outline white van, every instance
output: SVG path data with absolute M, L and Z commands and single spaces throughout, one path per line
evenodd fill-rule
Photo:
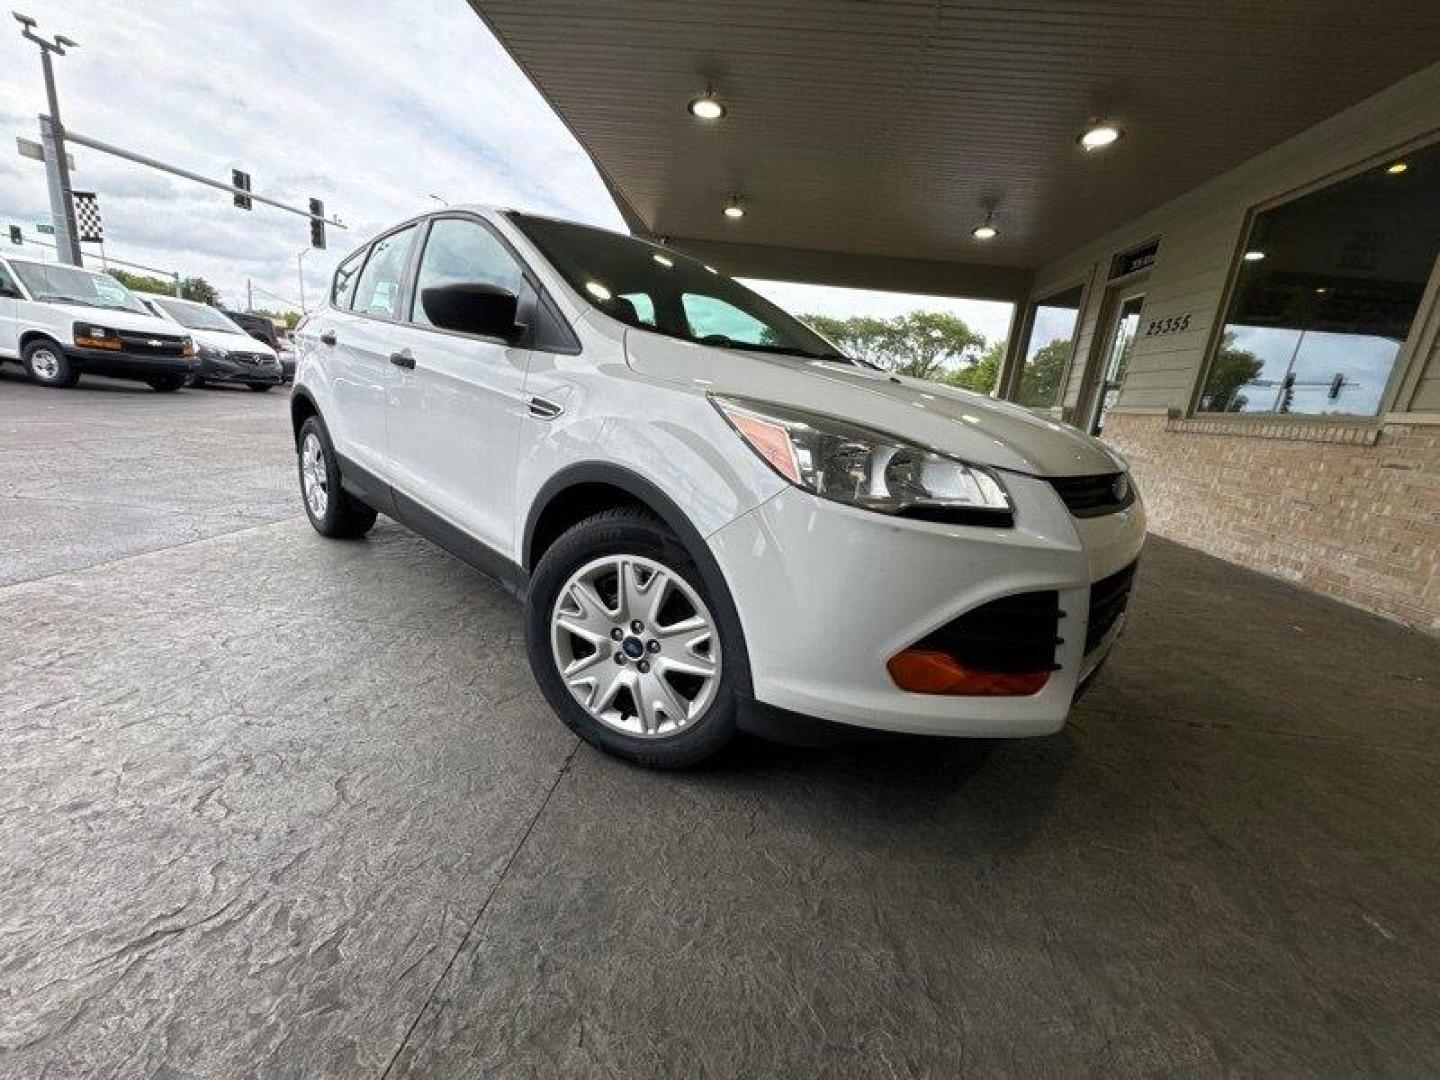
M 158 391 L 177 391 L 197 369 L 196 346 L 185 329 L 155 316 L 121 283 L 110 276 L 74 266 L 0 256 L 0 361 L 21 362 L 34 381 L 50 387 L 73 387 L 83 373 L 143 381 Z

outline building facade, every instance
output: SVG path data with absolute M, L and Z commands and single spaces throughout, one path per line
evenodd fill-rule
M 1433 65 L 1038 270 L 1018 319 L 999 393 L 1100 434 L 1130 460 L 1143 490 L 1155 533 L 1287 579 L 1431 633 L 1440 633 L 1440 65 Z

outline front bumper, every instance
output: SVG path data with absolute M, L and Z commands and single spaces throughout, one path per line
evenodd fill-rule
M 1047 481 L 1007 473 L 1005 483 L 1015 503 L 1016 523 L 1012 528 L 957 526 L 888 518 L 788 489 L 713 534 L 708 541 L 731 589 L 746 637 L 755 700 L 774 708 L 864 728 L 926 734 L 1003 737 L 1051 734 L 1063 725 L 1078 685 L 1104 661 L 1123 625 L 1123 618 L 1086 650 L 1091 585 L 1123 570 L 1138 558 L 1146 527 L 1141 502 L 1117 513 L 1082 520 L 1072 517 Z M 1029 696 L 973 697 L 912 693 L 898 689 L 885 666 L 891 657 L 973 608 L 1018 593 L 1050 590 L 1060 593 L 1054 670 L 1042 690 Z
M 196 370 L 197 358 L 159 355 L 138 354 L 83 348 L 71 345 L 62 349 L 73 368 L 80 372 L 116 378 L 143 380 L 169 376 L 188 376 Z
M 206 357 L 201 360 L 198 370 L 199 377 L 205 381 L 263 385 L 281 385 L 284 381 L 283 370 L 278 362 L 268 365 L 264 365 Z

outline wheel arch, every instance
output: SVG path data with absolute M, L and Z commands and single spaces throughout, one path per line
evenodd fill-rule
M 308 418 L 312 416 L 320 416 L 320 410 L 309 392 L 298 388 L 292 391 L 290 410 L 292 422 L 292 435 L 298 450 L 300 429 Z
M 63 352 L 64 346 L 53 333 L 38 329 L 28 329 L 21 333 L 18 340 L 18 351 L 22 356 L 24 351 L 31 344 L 37 341 L 48 341 Z

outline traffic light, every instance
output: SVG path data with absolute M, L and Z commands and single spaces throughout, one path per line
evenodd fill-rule
M 239 169 L 232 169 L 232 186 L 248 192 L 251 190 L 251 175 Z M 249 211 L 252 207 L 252 199 L 246 194 L 235 193 L 233 197 L 235 207 Z
M 312 197 L 309 201 L 309 208 L 311 216 L 310 225 L 311 246 L 315 248 L 326 249 L 326 241 L 324 215 L 324 203 L 320 200 Z
M 10 225 L 9 230 L 10 242 L 15 245 L 23 245 L 23 235 L 21 227 L 17 225 Z

